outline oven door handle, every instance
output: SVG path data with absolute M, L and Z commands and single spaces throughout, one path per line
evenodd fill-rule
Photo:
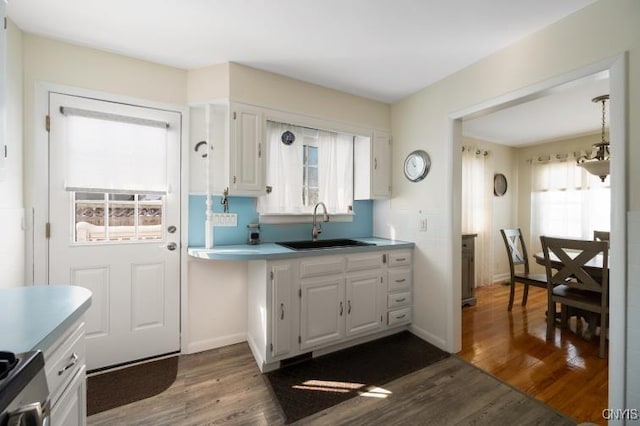
M 9 418 L 7 426 L 43 425 L 44 425 L 45 417 L 41 402 L 36 402 L 34 403 L 24 405 L 9 413 Z

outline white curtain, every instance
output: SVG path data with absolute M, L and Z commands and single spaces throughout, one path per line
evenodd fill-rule
M 267 160 L 266 185 L 272 187 L 271 193 L 258 198 L 257 209 L 260 214 L 305 214 L 312 213 L 314 205 L 304 205 L 303 194 L 303 173 L 304 167 L 303 150 L 304 144 L 318 147 L 318 201 L 324 201 L 330 214 L 350 214 L 353 201 L 353 136 L 267 121 Z M 288 146 L 281 142 L 281 134 L 289 129 L 296 137 L 295 141 Z
M 267 144 L 268 150 L 267 154 L 266 185 L 272 188 L 271 193 L 258 198 L 257 205 L 258 212 L 262 214 L 273 214 L 282 213 L 297 214 L 305 212 L 302 195 L 303 191 L 303 146 L 302 142 L 304 132 L 303 128 L 282 123 L 267 121 Z M 287 130 L 296 135 L 296 141 L 289 145 L 282 143 L 281 136 Z
M 463 147 L 462 160 L 462 234 L 477 234 L 475 245 L 475 281 L 476 287 L 491 285 L 493 275 L 493 250 L 491 246 L 492 210 L 492 199 L 493 193 L 491 187 L 492 180 L 487 176 L 489 172 L 487 166 L 487 152 L 473 147 Z
M 348 135 L 320 131 L 319 134 L 319 157 L 318 161 L 319 177 L 319 201 L 324 201 L 329 212 L 345 214 L 351 213 L 351 209 L 353 198 L 353 137 Z
M 65 189 L 71 191 L 135 193 L 167 193 L 167 174 L 168 129 L 165 127 L 77 115 L 66 115 L 65 155 L 66 163 Z
M 532 237 L 531 245 L 535 251 L 540 251 L 539 236 L 544 235 L 589 240 L 593 238 L 593 230 L 610 231 L 610 194 L 609 177 L 603 183 L 599 178 L 590 174 L 577 165 L 573 153 L 543 157 L 531 160 L 532 166 Z

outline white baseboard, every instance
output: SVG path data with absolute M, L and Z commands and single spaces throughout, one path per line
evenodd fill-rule
M 410 332 L 426 341 L 443 350 L 449 352 L 445 340 L 423 329 L 418 327 L 413 323 L 409 328 Z
M 497 274 L 493 276 L 492 284 L 499 284 L 508 283 L 510 280 L 510 274 L 508 273 L 504 273 L 502 274 Z
M 183 352 L 185 354 L 190 354 L 204 351 L 222 347 L 247 341 L 247 337 L 246 333 L 237 333 L 237 334 L 202 340 L 189 343 L 186 348 Z

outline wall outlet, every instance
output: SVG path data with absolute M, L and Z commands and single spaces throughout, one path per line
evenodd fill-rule
M 427 230 L 427 219 L 425 218 L 421 218 L 419 221 L 419 231 L 422 232 L 426 232 Z
M 213 213 L 212 217 L 213 225 L 216 227 L 237 227 L 237 213 Z

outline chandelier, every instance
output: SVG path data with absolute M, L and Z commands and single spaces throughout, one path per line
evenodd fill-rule
M 610 172 L 610 161 L 609 142 L 605 138 L 605 102 L 609 99 L 609 95 L 605 94 L 592 99 L 593 103 L 602 102 L 602 120 L 601 141 L 593 145 L 594 150 L 589 155 L 578 157 L 577 162 L 578 166 L 582 167 L 591 174 L 599 177 L 604 182 L 605 179 Z

